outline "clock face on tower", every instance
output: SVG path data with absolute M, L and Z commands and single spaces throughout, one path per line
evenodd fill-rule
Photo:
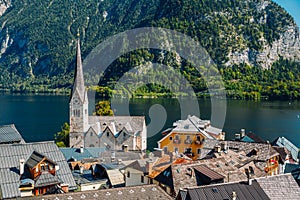
M 80 102 L 78 98 L 76 96 L 73 101 L 75 105 L 76 104 L 79 104 Z

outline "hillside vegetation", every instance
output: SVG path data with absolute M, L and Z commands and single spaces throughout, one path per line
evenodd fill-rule
M 96 46 L 104 40 L 117 33 L 134 28 L 147 26 L 162 27 L 178 31 L 188 35 L 198 41 L 208 52 L 218 66 L 223 77 L 229 96 L 236 98 L 257 99 L 262 97 L 271 98 L 300 98 L 300 78 L 299 63 L 292 61 L 299 58 L 299 32 L 291 16 L 284 10 L 276 4 L 267 0 L 135 0 L 97 0 L 84 1 L 72 0 L 68 1 L 62 0 L 18 0 L 13 2 L 0 19 L 2 25 L 0 39 L 1 44 L 0 59 L 0 89 L 5 91 L 18 92 L 54 92 L 58 89 L 65 91 L 69 89 L 73 80 L 76 36 L 79 31 L 82 44 L 83 58 Z M 88 76 L 87 84 L 100 80 L 98 90 L 109 96 L 114 85 L 120 77 L 134 66 L 151 62 L 156 62 L 171 66 L 180 71 L 191 84 L 198 96 L 206 96 L 206 85 L 201 76 L 190 63 L 183 59 L 178 63 L 173 53 L 149 49 L 142 49 L 126 54 L 115 61 L 101 79 L 97 76 Z M 170 91 L 158 85 L 150 84 L 137 89 L 136 95 L 142 96 L 148 93 L 174 95 Z M 167 73 L 163 74 L 152 73 L 152 76 L 167 76 Z M 132 76 L 133 82 L 139 78 Z M 175 83 L 175 87 L 180 87 L 180 83 Z M 277 51 L 273 50 L 276 43 Z

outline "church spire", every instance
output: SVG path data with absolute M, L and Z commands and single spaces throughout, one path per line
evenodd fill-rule
M 84 101 L 85 92 L 85 88 L 83 74 L 83 70 L 81 57 L 80 40 L 78 36 L 77 45 L 76 62 L 76 67 L 75 76 L 72 94 L 73 95 L 76 91 L 77 90 L 82 101 Z

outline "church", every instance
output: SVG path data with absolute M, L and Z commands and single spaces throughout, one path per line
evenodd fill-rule
M 78 38 L 77 45 L 75 77 L 69 104 L 69 114 L 70 134 L 69 138 L 70 146 L 75 148 L 84 147 L 102 147 L 111 150 L 122 150 L 126 151 L 131 150 L 146 150 L 147 146 L 147 130 L 144 116 L 89 116 L 87 90 L 84 83 L 82 59 L 81 58 L 80 41 Z

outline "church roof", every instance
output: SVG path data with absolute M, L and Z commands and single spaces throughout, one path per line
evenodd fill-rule
M 77 91 L 82 101 L 85 99 L 85 88 L 83 75 L 83 71 L 81 55 L 80 42 L 80 41 L 78 38 L 77 45 L 76 61 L 76 65 L 75 78 L 72 93 L 72 97 L 76 91 Z
M 122 131 L 124 127 L 128 132 L 135 133 L 143 130 L 143 126 L 145 121 L 145 117 L 143 116 L 89 116 L 89 124 L 92 126 L 97 123 L 100 123 L 100 128 L 99 133 L 103 133 L 106 128 L 109 128 L 115 135 L 121 131 Z

